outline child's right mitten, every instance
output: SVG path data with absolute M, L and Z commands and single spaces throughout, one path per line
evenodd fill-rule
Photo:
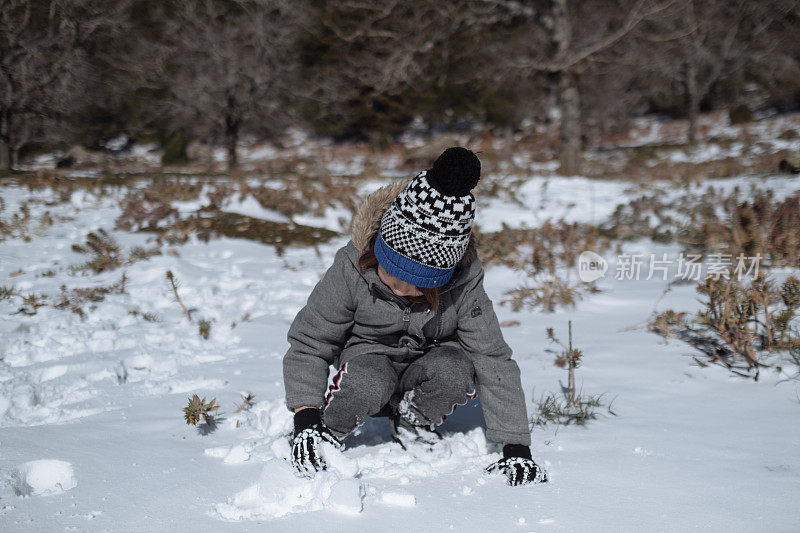
M 292 453 L 291 462 L 299 474 L 305 477 L 312 477 L 317 471 L 326 469 L 326 463 L 320 452 L 322 443 L 326 442 L 341 450 L 343 446 L 322 422 L 319 409 L 313 408 L 306 408 L 294 413 L 294 437 L 292 441 Z

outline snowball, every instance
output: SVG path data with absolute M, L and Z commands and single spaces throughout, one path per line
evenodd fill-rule
M 11 471 L 11 485 L 16 494 L 22 496 L 56 494 L 74 488 L 77 484 L 71 463 L 58 460 L 43 459 L 29 462 L 19 465 Z
M 326 507 L 333 511 L 345 514 L 356 515 L 362 511 L 362 503 L 363 493 L 361 485 L 356 479 L 342 479 L 331 486 L 330 493 Z
M 320 471 L 311 479 L 301 478 L 295 475 L 293 467 L 286 461 L 272 459 L 265 464 L 258 482 L 250 487 L 238 493 L 224 504 L 217 505 L 216 509 L 222 518 L 236 520 L 245 519 L 279 517 L 292 513 L 328 509 L 338 513 L 356 514 L 362 511 L 363 488 L 358 480 L 349 478 L 342 479 L 338 473 L 330 471 Z
M 302 484 L 300 479 L 295 476 L 291 466 L 282 461 L 274 460 L 270 460 L 266 464 L 262 471 L 258 484 L 258 493 L 262 500 L 267 504 L 296 503 L 305 499 L 299 494 L 304 491 L 296 489 L 302 489 Z
M 344 478 L 350 478 L 355 477 L 359 470 L 359 465 L 356 460 L 348 458 L 339 450 L 334 446 L 326 442 L 321 442 L 320 451 L 322 457 L 325 461 L 329 470 L 335 472 Z

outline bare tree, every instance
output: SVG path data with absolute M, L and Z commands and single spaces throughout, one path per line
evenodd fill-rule
M 611 53 L 625 41 L 643 21 L 659 16 L 674 8 L 676 0 L 631 0 L 624 2 L 601 0 L 570 1 L 566 0 L 544 0 L 527 3 L 511 0 L 481 0 L 480 7 L 493 15 L 493 19 L 519 20 L 525 32 L 516 32 L 506 49 L 508 55 L 498 59 L 505 69 L 516 71 L 526 76 L 546 75 L 550 78 L 560 112 L 561 147 L 559 153 L 561 173 L 574 174 L 579 171 L 582 131 L 580 85 L 580 77 L 590 64 Z
M 193 133 L 223 140 L 227 150 L 227 162 L 230 170 L 238 165 L 237 144 L 243 131 L 248 128 L 275 132 L 287 112 L 286 100 L 291 96 L 295 63 L 292 58 L 296 11 L 290 0 L 263 0 L 220 2 L 209 0 L 188 0 L 175 2 L 176 11 L 167 30 L 169 56 L 164 56 L 160 72 L 164 77 L 169 94 L 164 110 L 178 128 L 184 127 Z
M 310 37 L 300 46 L 308 81 L 302 89 L 306 118 L 319 124 L 333 124 L 330 133 L 336 136 L 350 137 L 369 136 L 369 130 L 384 134 L 418 113 L 416 106 L 429 99 L 437 90 L 452 84 L 475 83 L 478 69 L 472 70 L 465 76 L 454 68 L 462 59 L 480 49 L 481 42 L 453 41 L 468 31 L 472 23 L 468 0 L 444 2 L 429 0 L 350 0 L 346 2 L 308 2 L 312 16 L 308 19 L 307 33 Z
M 786 47 L 787 41 L 796 39 L 796 27 L 780 29 L 786 23 L 787 15 L 798 8 L 798 0 L 765 0 L 757 2 L 739 0 L 734 2 L 723 0 L 687 0 L 682 2 L 677 21 L 666 18 L 656 22 L 658 26 L 668 25 L 679 37 L 667 43 L 657 42 L 658 54 L 666 60 L 651 63 L 652 67 L 666 69 L 663 74 L 682 81 L 689 126 L 687 134 L 689 143 L 696 143 L 698 131 L 698 119 L 701 103 L 715 85 L 725 79 L 730 81 L 742 76 L 745 71 L 764 64 L 777 65 L 776 56 Z
M 25 0 L 0 0 L 0 146 L 0 162 L 4 168 L 13 169 L 18 162 L 20 150 L 32 143 L 40 143 L 53 139 L 63 140 L 62 128 L 76 105 L 81 105 L 81 86 L 90 69 L 85 47 L 99 32 L 119 26 L 125 2 L 116 2 L 112 5 L 94 0 L 52 0 L 45 2 L 33 2 Z

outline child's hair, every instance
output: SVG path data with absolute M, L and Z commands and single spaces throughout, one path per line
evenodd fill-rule
M 358 266 L 362 271 L 371 268 L 377 269 L 379 263 L 374 253 L 374 247 L 378 234 L 377 230 L 371 237 L 367 246 L 361 254 L 358 261 Z M 438 311 L 439 301 L 439 292 L 438 288 L 416 287 L 422 292 L 422 296 L 413 296 L 407 297 L 410 301 L 417 302 L 427 302 L 430 306 L 434 314 Z

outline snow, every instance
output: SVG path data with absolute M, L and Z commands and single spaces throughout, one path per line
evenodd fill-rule
M 481 214 L 475 223 L 485 232 L 501 231 L 503 223 L 510 227 L 535 227 L 547 220 L 564 220 L 570 222 L 597 223 L 605 219 L 612 214 L 624 192 L 631 185 L 624 182 L 601 181 L 580 177 L 570 177 L 558 176 L 544 177 L 536 176 L 526 180 L 519 188 L 515 199 L 482 198 L 478 195 L 478 208 Z
M 11 484 L 16 494 L 21 496 L 44 495 L 56 494 L 75 488 L 77 484 L 71 463 L 65 461 L 50 459 L 41 459 L 22 464 L 14 468 L 11 473 Z
M 554 366 L 546 326 L 562 336 L 572 319 L 576 344 L 585 354 L 577 374 L 579 386 L 588 394 L 606 394 L 618 416 L 605 416 L 584 427 L 536 427 L 532 433 L 534 458 L 547 469 L 551 481 L 547 485 L 511 487 L 482 469 L 500 457 L 500 446 L 485 439 L 479 400 L 458 407 L 442 427 L 444 441 L 432 451 L 403 450 L 393 442 L 386 419 L 370 419 L 348 439 L 345 452 L 324 451 L 331 468 L 311 481 L 294 476 L 288 461 L 292 417 L 283 404 L 282 359 L 289 325 L 347 236 L 310 248 L 286 248 L 280 256 L 273 247 L 239 239 L 191 240 L 166 254 L 126 266 L 127 291 L 85 306 L 85 317 L 44 306 L 32 317 L 18 313 L 19 299 L 0 301 L 0 530 L 5 531 L 303 531 L 329 524 L 337 531 L 382 531 L 390 527 L 424 531 L 654 531 L 700 529 L 714 531 L 792 531 L 800 520 L 800 439 L 798 383 L 770 368 L 755 382 L 736 377 L 719 367 L 694 366 L 691 349 L 676 341 L 664 342 L 641 326 L 654 309 L 696 310 L 697 303 L 693 285 L 672 285 L 659 279 L 615 280 L 615 253 L 604 253 L 610 271 L 597 283 L 602 292 L 584 297 L 573 310 L 515 312 L 500 303 L 506 291 L 525 282 L 524 274 L 505 267 L 487 267 L 485 285 L 500 320 L 520 321 L 503 332 L 520 366 L 530 413 L 533 399 L 559 388 L 566 372 Z M 127 250 L 146 244 L 150 235 L 112 230 L 123 192 L 105 198 L 77 188 L 67 203 L 48 205 L 58 194 L 5 184 L 1 189 L 7 217 L 28 199 L 34 220 L 47 210 L 54 216 L 70 216 L 27 241 L 15 238 L 0 242 L 0 285 L 52 296 L 67 288 L 107 286 L 119 281 L 123 269 L 92 275 L 69 268 L 87 260 L 70 247 L 102 226 Z M 633 184 L 558 176 L 525 177 L 517 198 L 479 199 L 477 224 L 485 231 L 554 219 L 599 223 L 620 203 L 641 194 Z M 739 185 L 745 196 L 751 184 L 775 190 L 778 197 L 800 190 L 800 176 L 714 180 L 677 190 L 666 184 L 648 184 L 671 198 L 712 185 L 728 191 Z M 222 405 L 216 428 L 186 426 L 181 409 L 195 392 Z M 294 220 L 339 230 L 346 210 L 331 209 L 324 217 L 299 217 Z M 624 244 L 622 251 L 677 255 L 678 247 L 641 242 Z M 172 270 L 181 283 L 179 291 L 193 318 L 189 323 L 166 285 L 164 272 Z M 248 197 L 224 208 L 263 219 L 272 216 Z M 200 317 L 212 321 L 210 338 L 202 340 L 196 328 Z M 247 392 L 256 394 L 253 408 L 234 412 Z M 383 185 L 385 179 L 360 182 L 361 195 Z M 131 314 L 155 313 L 155 323 Z M 344 173 L 354 161 L 345 159 L 340 168 Z
M 274 210 L 265 208 L 259 204 L 257 200 L 251 195 L 247 195 L 243 200 L 231 202 L 224 207 L 226 211 L 265 220 L 284 223 L 289 222 L 289 218 Z
M 356 479 L 344 478 L 334 468 L 323 472 L 311 482 L 297 477 L 290 464 L 285 461 L 273 459 L 267 462 L 262 471 L 258 482 L 237 494 L 226 503 L 217 505 L 216 510 L 220 517 L 230 520 L 278 518 L 289 514 L 328 509 L 334 512 L 353 515 L 362 511 L 362 486 Z
M 380 502 L 386 505 L 401 507 L 414 507 L 416 504 L 416 499 L 412 494 L 388 491 L 381 494 Z
M 107 149 L 113 152 L 116 152 L 121 150 L 129 143 L 130 139 L 128 135 L 123 133 L 117 136 L 106 141 L 103 146 Z

